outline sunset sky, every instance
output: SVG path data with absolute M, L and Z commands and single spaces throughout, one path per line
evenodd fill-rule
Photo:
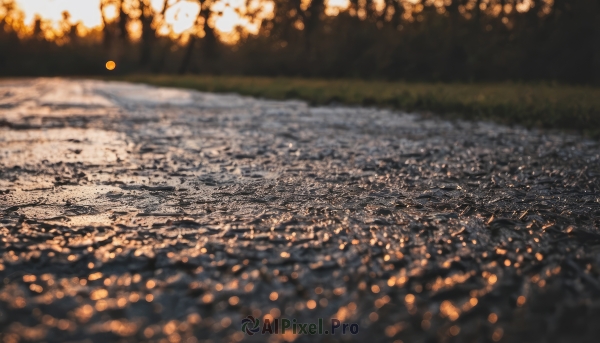
M 99 9 L 100 0 L 17 0 L 17 3 L 25 13 L 26 17 L 26 23 L 30 24 L 33 20 L 36 14 L 44 18 L 59 21 L 62 17 L 62 12 L 66 10 L 70 13 L 74 22 L 81 21 L 88 27 L 92 27 L 100 25 L 102 21 Z
M 57 22 L 62 18 L 63 11 L 68 11 L 71 15 L 72 22 L 77 22 L 81 21 L 86 27 L 95 27 L 102 24 L 102 20 L 100 12 L 100 0 L 17 0 L 18 5 L 25 12 L 26 18 L 25 20 L 26 24 L 31 24 L 36 15 Z M 167 22 L 172 25 L 174 33 L 180 33 L 188 29 L 193 25 L 198 9 L 197 1 L 182 1 L 170 8 L 166 15 Z M 229 32 L 233 30 L 235 26 L 244 23 L 233 9 L 240 6 L 245 2 L 242 0 L 224 0 L 216 4 L 222 14 L 216 21 L 215 26 L 222 32 Z M 163 0 L 151 0 L 153 7 L 158 11 L 162 6 Z
M 26 17 L 26 24 L 31 24 L 37 14 L 43 18 L 58 22 L 62 17 L 63 11 L 68 11 L 71 15 L 72 22 L 77 22 L 81 21 L 87 27 L 95 27 L 101 25 L 102 21 L 100 11 L 100 0 L 17 0 L 17 3 L 25 13 Z M 235 9 L 244 6 L 245 0 L 221 0 L 215 4 L 213 9 L 223 13 L 215 20 L 215 25 L 220 32 L 229 32 L 233 30 L 236 25 L 252 26 L 238 16 Z M 167 22 L 173 26 L 173 30 L 177 33 L 182 32 L 191 27 L 194 21 L 194 17 L 197 12 L 197 5 L 195 1 L 183 1 L 170 9 L 167 14 Z M 350 0 L 328 0 L 326 2 L 330 8 L 345 8 L 348 4 Z M 163 0 L 151 0 L 152 5 L 158 10 L 162 7 Z M 250 31 L 257 29 L 249 27 Z

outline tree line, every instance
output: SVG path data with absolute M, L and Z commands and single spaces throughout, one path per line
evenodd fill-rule
M 582 84 L 600 84 L 600 2 L 596 0 L 350 0 L 346 8 L 332 8 L 323 0 L 249 0 L 242 14 L 249 20 L 261 20 L 260 30 L 252 34 L 242 26 L 229 35 L 235 36 L 235 42 L 227 41 L 214 25 L 214 20 L 219 14 L 214 0 L 180 0 L 199 4 L 193 27 L 180 35 L 159 33 L 167 11 L 180 1 L 165 0 L 161 8 L 152 7 L 149 0 L 102 0 L 103 25 L 99 28 L 83 30 L 79 24 L 71 23 L 69 15 L 65 14 L 59 30 L 46 28 L 47 24 L 38 17 L 32 27 L 27 27 L 14 0 L 0 0 L 0 75 L 86 75 L 107 74 L 103 64 L 108 60 L 116 60 L 118 68 L 112 73 L 181 73 L 316 77 L 327 78 L 361 78 L 430 81 L 553 81 Z M 110 18 L 105 15 L 108 6 L 117 11 Z M 270 11 L 268 15 L 263 12 L 268 4 Z

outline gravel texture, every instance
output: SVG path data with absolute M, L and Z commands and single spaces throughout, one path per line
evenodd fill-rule
M 280 102 L 129 84 L 57 79 L 0 81 L 0 337 L 5 341 L 91 341 L 230 342 L 240 341 L 473 342 L 596 342 L 600 334 L 600 151 L 598 143 L 577 136 L 481 123 L 451 122 L 377 109 L 330 107 L 311 108 L 302 102 Z M 289 318 L 305 324 L 332 318 L 360 325 L 357 335 L 248 335 L 241 331 L 241 320 L 250 314 L 259 319 Z

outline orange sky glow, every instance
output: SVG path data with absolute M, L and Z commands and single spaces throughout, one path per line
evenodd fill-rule
M 100 11 L 100 0 L 16 0 L 17 4 L 23 11 L 25 15 L 25 23 L 30 26 L 37 16 L 56 24 L 62 19 L 62 13 L 67 10 L 71 16 L 71 23 L 81 22 L 87 29 L 102 26 L 102 19 Z M 213 12 L 218 13 L 210 24 L 222 34 L 226 35 L 234 32 L 236 27 L 241 26 L 250 33 L 257 33 L 260 27 L 261 19 L 269 16 L 273 9 L 273 3 L 259 0 L 251 1 L 247 9 L 245 0 L 219 0 L 210 8 Z M 172 0 L 173 6 L 167 11 L 165 20 L 168 26 L 159 29 L 159 33 L 166 35 L 170 33 L 180 34 L 187 31 L 193 26 L 199 7 L 196 1 L 182 1 Z M 329 15 L 335 15 L 349 5 L 349 0 L 326 0 Z M 261 14 L 253 21 L 243 15 L 248 10 L 254 11 L 258 9 Z M 158 12 L 161 8 L 164 0 L 151 0 L 151 4 Z M 112 15 L 105 10 L 105 14 Z M 115 13 L 116 8 L 111 9 Z
M 258 33 L 263 19 L 273 16 L 274 3 L 268 0 L 217 0 L 212 5 L 210 9 L 213 14 L 209 20 L 208 25 L 215 28 L 224 42 L 235 42 L 239 37 L 239 31 L 235 28 L 242 27 L 245 32 L 253 34 Z M 93 28 L 102 26 L 102 18 L 100 10 L 100 0 L 15 0 L 25 15 L 25 25 L 31 25 L 37 15 L 48 21 L 56 28 L 62 17 L 62 12 L 69 11 L 71 23 L 81 22 L 87 28 Z M 171 5 L 167 11 L 165 17 L 157 31 L 161 35 L 170 35 L 176 37 L 185 36 L 194 25 L 199 8 L 198 0 L 169 0 Z M 489 8 L 486 4 L 490 1 L 482 2 L 479 7 L 495 16 L 505 13 L 510 13 L 513 9 L 513 5 L 509 4 L 503 6 L 496 0 L 491 2 Z M 350 6 L 350 0 L 325 0 L 326 7 L 325 14 L 335 16 Z M 423 8 L 422 0 L 405 0 L 401 3 L 406 5 L 403 18 L 409 20 L 413 12 L 419 13 Z M 519 12 L 526 12 L 533 4 L 533 0 L 523 0 L 516 3 L 514 9 Z M 115 18 L 118 14 L 117 5 L 109 5 L 104 10 L 105 18 Z M 444 7 L 450 0 L 436 0 L 432 2 L 438 8 L 440 14 L 444 12 Z M 373 0 L 374 7 L 378 11 L 385 9 L 385 0 Z M 164 0 L 149 0 L 157 12 L 161 10 Z M 458 9 L 466 16 L 470 15 L 464 11 L 472 8 L 476 2 L 471 0 L 468 4 Z M 545 5 L 544 13 L 548 14 L 554 0 L 539 0 Z M 129 28 L 135 40 L 135 21 Z M 311 0 L 302 0 L 302 6 L 307 7 Z M 357 14 L 361 17 L 360 10 L 351 15 Z M 248 13 L 255 13 L 255 16 L 249 16 Z
M 102 19 L 100 11 L 100 0 L 17 0 L 16 2 L 25 15 L 25 23 L 31 26 L 37 15 L 56 24 L 62 19 L 62 13 L 67 10 L 71 16 L 71 23 L 81 22 L 87 29 L 102 26 Z M 221 33 L 226 34 L 233 32 L 237 26 L 243 26 L 248 32 L 256 33 L 260 26 L 260 21 L 251 21 L 243 16 L 245 9 L 245 0 L 219 0 L 210 9 L 219 14 L 214 17 L 214 22 L 210 23 Z M 169 27 L 160 28 L 159 33 L 164 34 L 174 33 L 180 34 L 188 30 L 193 26 L 200 5 L 195 1 L 182 1 L 172 0 L 172 5 L 166 13 L 165 20 Z M 263 13 L 263 18 L 268 16 L 268 12 L 273 10 L 273 3 L 256 1 L 249 3 Z M 150 0 L 155 10 L 159 11 L 163 4 L 163 0 Z M 116 8 L 110 8 L 104 12 L 110 17 L 115 15 Z

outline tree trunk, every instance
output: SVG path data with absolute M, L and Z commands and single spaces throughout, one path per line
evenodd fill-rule
M 142 26 L 140 59 L 139 62 L 142 67 L 145 67 L 150 61 L 153 48 L 156 38 L 156 34 L 155 30 L 152 26 L 154 19 L 154 12 L 151 7 L 147 0 L 140 0 L 140 9 L 142 13 L 140 18 Z
M 178 73 L 182 75 L 186 73 L 190 63 L 196 39 L 196 37 L 195 36 L 191 36 L 187 47 Z
M 211 13 L 207 10 L 203 12 L 202 8 L 206 5 L 206 1 L 202 2 L 200 2 L 201 6 L 201 10 L 198 14 L 198 19 L 201 15 L 204 20 L 204 29 L 205 35 L 201 41 L 201 49 L 206 61 L 212 60 L 216 57 L 217 39 L 214 31 L 208 24 Z M 193 52 L 197 38 L 196 36 L 192 35 L 186 49 L 179 72 L 181 75 L 188 71 L 190 65 Z
M 125 1 L 121 0 L 119 4 L 119 20 L 118 24 L 119 30 L 119 34 L 121 39 L 126 42 L 129 41 L 129 35 L 127 29 L 127 25 L 129 21 L 129 17 L 125 10 L 124 11 Z
M 104 48 L 107 50 L 109 49 L 112 43 L 112 35 L 111 33 L 109 24 L 106 19 L 104 15 L 104 11 L 105 1 L 101 1 L 100 6 L 101 15 L 103 23 L 103 27 L 102 31 L 103 35 L 102 39 Z

